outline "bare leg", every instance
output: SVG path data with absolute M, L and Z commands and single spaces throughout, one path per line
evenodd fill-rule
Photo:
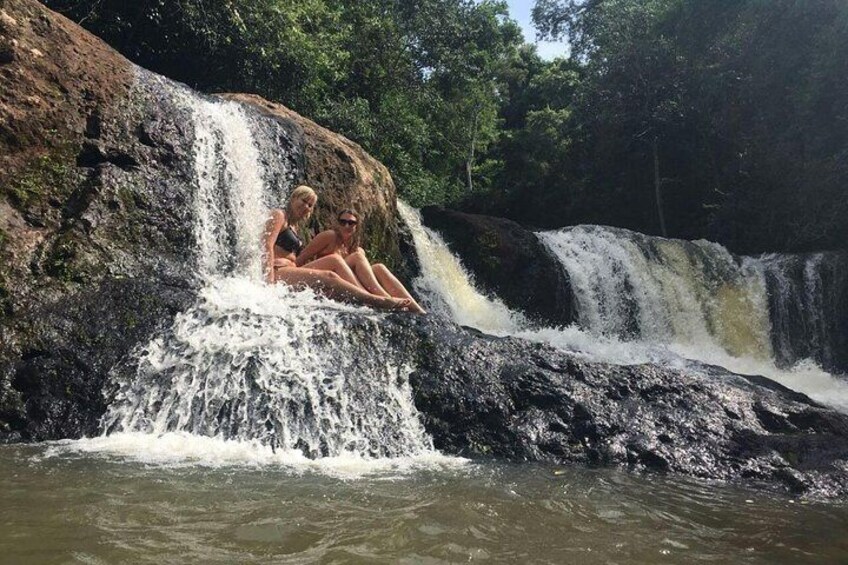
M 349 254 L 345 259 L 346 264 L 350 267 L 361 285 L 368 291 L 379 296 L 390 296 L 390 294 L 380 285 L 362 248 L 358 248 L 355 252 Z
M 301 267 L 308 269 L 334 272 L 347 282 L 361 289 L 366 289 L 359 281 L 350 267 L 343 258 L 336 254 L 331 254 L 309 262 Z M 381 293 L 380 296 L 388 296 Z
M 400 298 L 376 296 L 345 280 L 334 272 L 300 267 L 284 267 L 276 270 L 276 281 L 286 283 L 294 287 L 307 287 L 312 288 L 333 299 L 363 304 L 382 309 L 391 310 L 395 309 L 416 312 L 414 302 Z
M 411 300 L 416 312 L 423 314 L 426 312 L 414 299 L 403 285 L 384 264 L 379 263 L 371 266 L 371 268 L 380 285 L 393 297 Z

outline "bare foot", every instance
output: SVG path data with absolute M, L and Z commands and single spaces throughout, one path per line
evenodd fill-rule
M 414 302 L 409 299 L 403 298 L 385 297 L 382 307 L 390 311 L 403 311 L 414 312 Z

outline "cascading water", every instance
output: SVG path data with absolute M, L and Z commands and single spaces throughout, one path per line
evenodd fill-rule
M 575 298 L 580 326 L 596 336 L 615 336 L 637 346 L 664 350 L 676 356 L 665 361 L 677 365 L 683 358 L 719 365 L 739 373 L 764 375 L 826 403 L 848 410 L 848 386 L 822 369 L 812 360 L 800 360 L 791 367 L 781 368 L 773 353 L 771 335 L 773 326 L 767 289 L 768 260 L 736 258 L 720 245 L 704 241 L 690 242 L 651 237 L 620 229 L 597 226 L 578 226 L 537 234 L 567 270 Z
M 845 367 L 848 356 L 844 350 L 846 346 L 844 320 L 848 306 L 844 303 L 848 298 L 848 263 L 844 255 L 833 253 L 816 253 L 807 255 L 767 255 L 750 260 L 752 266 L 762 273 L 768 289 L 772 331 L 772 341 L 775 357 L 780 364 L 790 366 L 806 359 L 813 359 L 827 367 Z
M 398 210 L 401 218 L 410 230 L 421 267 L 421 275 L 413 283 L 415 291 L 422 296 L 428 310 L 434 313 L 445 315 L 461 325 L 466 325 L 491 333 L 500 334 L 517 332 L 527 324 L 522 314 L 510 311 L 497 297 L 486 297 L 477 290 L 468 272 L 461 263 L 449 250 L 440 236 L 435 232 L 423 226 L 419 212 L 402 202 L 398 202 Z
M 732 355 L 767 359 L 771 357 L 768 312 L 764 282 L 759 271 L 745 264 L 741 265 L 720 245 L 704 241 L 690 242 L 649 237 L 625 230 L 595 226 L 579 226 L 572 228 L 537 234 L 560 261 L 569 275 L 576 303 L 579 325 L 596 335 L 614 335 L 622 339 L 723 349 Z
M 412 237 L 421 271 L 420 275 L 413 281 L 414 288 L 432 313 L 445 316 L 455 322 L 498 336 L 515 336 L 538 342 L 549 343 L 560 348 L 580 354 L 591 360 L 626 364 L 651 361 L 655 357 L 649 348 L 623 347 L 614 337 L 594 336 L 575 327 L 563 328 L 543 328 L 533 327 L 522 313 L 512 311 L 496 297 L 486 296 L 477 289 L 472 277 L 459 260 L 449 249 L 439 234 L 424 226 L 418 211 L 399 201 L 398 210 Z
M 546 343 L 592 360 L 619 364 L 656 363 L 698 371 L 698 365 L 687 360 L 722 366 L 734 372 L 764 375 L 825 403 L 848 410 L 848 386 L 808 360 L 785 369 L 774 363 L 770 337 L 770 321 L 763 262 L 751 258 L 738 260 L 719 245 L 703 241 L 689 242 L 661 239 L 612 228 L 584 226 L 537 234 L 567 270 L 577 305 L 579 324 L 565 328 L 532 328 L 520 314 L 511 311 L 498 300 L 483 296 L 475 287 L 472 279 L 438 234 L 421 225 L 420 215 L 408 207 L 398 206 L 415 242 L 422 273 L 413 284 L 432 310 L 442 312 L 455 321 L 500 336 L 513 336 Z
M 199 440 L 207 450 L 209 438 L 247 443 L 255 448 L 248 458 L 257 459 L 256 451 L 272 450 L 291 460 L 326 457 L 377 458 L 434 454 L 431 440 L 420 424 L 407 379 L 411 369 L 393 353 L 392 344 L 380 334 L 380 316 L 368 310 L 321 299 L 309 291 L 295 292 L 284 285 L 267 286 L 261 282 L 260 236 L 270 204 L 282 199 L 269 188 L 268 178 L 287 178 L 285 171 L 268 170 L 254 139 L 265 126 L 238 103 L 200 98 L 189 91 L 158 79 L 171 103 L 190 110 L 193 131 L 196 192 L 193 211 L 199 274 L 204 287 L 195 306 L 177 316 L 171 328 L 138 352 L 136 376 L 116 383 L 117 391 L 102 423 L 106 437 L 92 440 L 97 449 L 117 451 L 151 450 L 151 437 L 158 438 L 160 448 L 190 451 Z M 272 163 L 269 167 L 284 168 L 284 163 Z
M 261 170 L 259 156 L 244 111 L 235 103 L 200 101 L 191 105 L 195 130 L 195 169 L 197 185 L 194 204 L 195 234 L 199 252 L 201 275 L 208 278 L 228 273 L 259 278 L 261 266 L 258 242 L 263 228 L 261 220 L 268 213 Z M 187 102 L 192 98 L 184 97 Z

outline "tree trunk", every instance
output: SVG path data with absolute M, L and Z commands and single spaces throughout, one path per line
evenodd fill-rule
M 655 136 L 653 140 L 653 150 L 654 172 L 655 195 L 656 201 L 662 236 L 667 237 L 667 231 L 663 212 L 661 188 L 661 181 L 659 173 L 658 138 Z
M 470 149 L 469 155 L 466 164 L 467 188 L 469 193 L 473 191 L 472 171 L 475 155 L 475 151 L 477 127 L 479 114 L 479 110 L 475 109 L 472 130 Z

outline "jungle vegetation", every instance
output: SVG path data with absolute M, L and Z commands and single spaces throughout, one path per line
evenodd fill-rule
M 252 91 L 279 102 L 358 142 L 391 169 L 401 196 L 414 205 L 441 204 L 511 218 L 543 229 L 588 222 L 615 225 L 651 234 L 717 240 L 738 252 L 805 251 L 844 247 L 848 238 L 848 2 L 838 0 L 536 0 L 533 18 L 541 37 L 566 39 L 571 45 L 570 57 L 544 61 L 508 16 L 506 3 L 495 0 L 110 0 L 46 0 L 46 4 L 93 31 L 138 64 L 207 92 Z

